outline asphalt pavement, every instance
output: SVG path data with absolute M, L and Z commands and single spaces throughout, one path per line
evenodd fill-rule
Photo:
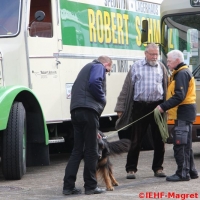
M 78 199 L 85 200 L 85 199 L 90 200 L 96 199 L 107 200 L 147 200 L 151 199 L 170 200 L 200 200 L 200 178 L 188 181 L 172 183 L 165 180 L 165 178 L 160 178 L 154 177 L 153 171 L 151 170 L 153 151 L 141 151 L 138 166 L 138 171 L 134 180 L 126 179 L 125 165 L 126 163 L 126 154 L 120 155 L 122 156 L 111 157 L 111 161 L 113 164 L 114 175 L 120 185 L 116 187 L 114 191 L 108 191 L 105 193 L 97 195 L 85 195 L 83 185 L 83 161 L 81 162 L 77 178 L 76 187 L 81 188 L 84 194 L 66 196 L 62 194 L 63 178 L 66 164 L 69 158 L 69 154 L 61 154 L 51 155 L 51 162 L 50 166 L 30 167 L 27 168 L 27 172 L 20 181 L 6 181 L 1 174 L 0 177 L 0 199 L 7 200 L 51 200 L 70 199 L 74 200 Z M 166 150 L 164 164 L 164 170 L 167 175 L 173 175 L 176 169 L 176 164 L 173 155 L 173 148 L 172 144 L 166 144 Z M 193 143 L 193 147 L 196 167 L 200 174 L 200 143 Z M 113 141 L 119 138 L 115 134 L 108 138 L 109 141 Z M 99 187 L 105 188 L 105 184 L 100 180 L 98 180 Z

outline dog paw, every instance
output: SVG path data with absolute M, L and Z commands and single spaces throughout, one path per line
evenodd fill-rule
M 113 183 L 113 186 L 119 186 L 119 184 L 120 183 L 117 182 Z
M 110 187 L 105 190 L 109 191 L 114 191 L 114 187 Z

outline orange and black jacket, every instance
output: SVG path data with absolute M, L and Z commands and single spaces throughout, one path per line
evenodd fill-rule
M 160 105 L 163 110 L 166 111 L 168 110 L 168 119 L 171 120 L 180 120 L 192 122 L 195 120 L 196 114 L 196 92 L 195 81 L 193 76 L 187 65 L 183 63 L 180 63 L 175 69 L 171 75 L 169 85 L 167 91 L 167 101 L 164 102 Z

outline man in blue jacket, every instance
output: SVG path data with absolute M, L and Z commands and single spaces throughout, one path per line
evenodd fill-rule
M 98 160 L 98 147 L 97 140 L 99 124 L 99 118 L 104 109 L 106 102 L 106 73 L 111 71 L 112 65 L 112 61 L 109 57 L 105 56 L 100 56 L 97 60 L 91 61 L 93 62 L 87 64 L 82 68 L 77 77 L 72 88 L 71 97 L 72 95 L 70 109 L 72 122 L 74 130 L 74 147 L 71 155 L 65 170 L 63 190 L 63 194 L 67 195 L 74 194 L 80 194 L 81 190 L 75 187 L 76 178 L 79 166 L 82 159 L 84 156 L 84 182 L 85 194 L 99 194 L 104 192 L 105 190 L 97 187 L 96 172 L 96 168 Z

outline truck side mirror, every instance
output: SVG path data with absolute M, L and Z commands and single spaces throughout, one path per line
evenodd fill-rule
M 30 22 L 28 26 L 29 29 L 30 27 L 31 26 L 33 22 L 38 21 L 43 21 L 45 17 L 45 13 L 44 12 L 39 10 L 40 11 L 35 12 L 35 19 Z
M 142 29 L 141 42 L 143 43 L 148 41 L 148 21 L 147 20 L 143 20 L 142 23 Z
M 33 21 L 43 21 L 45 17 L 45 13 L 42 11 L 37 11 L 35 14 L 35 20 Z

